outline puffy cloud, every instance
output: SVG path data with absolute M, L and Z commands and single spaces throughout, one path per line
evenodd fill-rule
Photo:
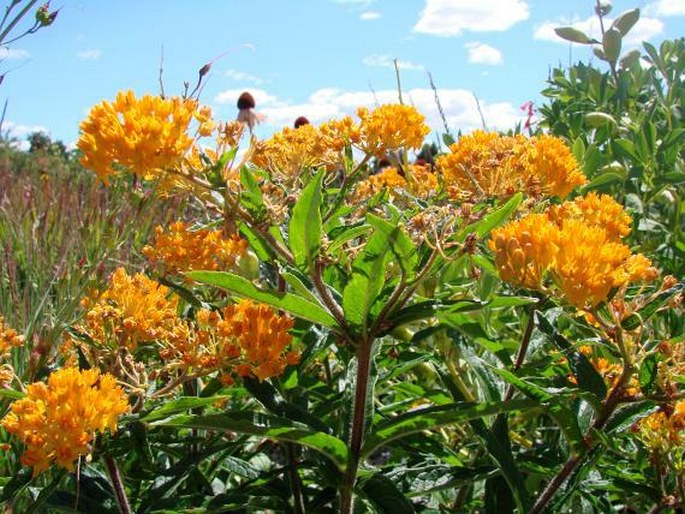
M 502 64 L 503 60 L 501 51 L 496 48 L 484 43 L 476 42 L 471 42 L 464 45 L 468 50 L 468 61 L 475 64 L 498 65 Z
M 685 15 L 685 2 L 682 0 L 659 0 L 647 5 L 644 10 L 645 14 L 656 16 L 674 16 Z
M 2 46 L 4 47 L 0 47 L 0 61 L 6 59 L 10 60 L 15 59 L 21 59 L 28 58 L 30 55 L 27 50 L 10 48 Z
M 567 44 L 568 42 L 557 36 L 553 29 L 563 26 L 571 26 L 598 40 L 601 40 L 601 31 L 597 17 L 593 15 L 584 20 L 570 20 L 546 21 L 535 30 L 534 35 L 535 39 Z M 663 31 L 664 25 L 659 19 L 642 16 L 639 20 L 623 40 L 625 46 L 633 46 L 638 45 L 643 41 L 649 40 Z M 610 27 L 613 21 L 611 18 L 604 18 L 605 27 Z
M 267 116 L 266 124 L 275 129 L 285 126 L 290 126 L 297 117 L 305 116 L 314 124 L 349 114 L 354 115 L 358 106 L 366 106 L 372 108 L 381 103 L 398 103 L 398 92 L 393 89 L 375 91 L 346 91 L 335 88 L 323 88 L 313 92 L 306 101 L 301 103 L 285 102 L 263 92 L 271 101 L 263 102 L 263 107 L 259 108 L 260 104 L 255 90 L 250 91 L 255 95 L 259 111 Z M 483 127 L 475 97 L 472 92 L 464 89 L 439 89 L 438 94 L 450 130 L 467 132 Z M 435 92 L 428 88 L 416 88 L 402 92 L 405 103 L 414 105 L 426 116 L 428 125 L 437 132 L 444 132 L 444 127 L 435 100 Z M 489 129 L 510 129 L 524 117 L 518 109 L 508 102 L 489 102 L 480 100 L 481 109 Z M 234 102 L 240 92 L 224 96 Z
M 258 110 L 265 106 L 281 106 L 284 104 L 275 97 L 262 89 L 249 88 L 247 91 L 253 96 Z M 240 95 L 247 90 L 244 89 L 230 89 L 221 92 L 215 96 L 214 101 L 218 104 L 229 104 L 235 106 Z
M 420 33 L 442 36 L 457 36 L 466 30 L 474 32 L 503 31 L 507 30 L 517 23 L 527 19 L 530 15 L 527 1 L 521 0 L 426 0 L 426 4 L 413 30 Z
M 364 11 L 366 12 L 361 13 L 360 18 L 361 19 L 366 21 L 375 20 L 381 18 L 381 13 L 377 11 Z
M 38 132 L 41 132 L 49 135 L 49 131 L 46 127 L 39 125 L 35 125 L 31 126 L 17 123 L 5 119 L 2 126 L 3 132 L 10 140 L 10 144 L 16 148 L 25 151 L 30 148 L 30 144 L 26 138 L 31 134 Z
M 387 55 L 372 54 L 364 58 L 362 62 L 367 66 L 390 67 L 394 67 L 393 58 Z M 409 61 L 397 59 L 397 65 L 399 69 L 419 71 L 424 70 L 424 66 Z
M 224 72 L 225 76 L 230 78 L 236 81 L 243 82 L 247 82 L 252 83 L 257 85 L 261 85 L 265 83 L 265 81 L 259 77 L 245 72 L 233 69 L 229 69 Z
M 98 49 L 89 49 L 87 50 L 77 52 L 76 56 L 80 59 L 89 60 L 99 60 L 102 54 L 102 50 Z

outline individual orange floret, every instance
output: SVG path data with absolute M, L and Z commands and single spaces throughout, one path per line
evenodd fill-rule
M 113 343 L 127 347 L 130 351 L 142 343 L 165 339 L 180 322 L 177 313 L 178 298 L 170 294 L 168 288 L 140 273 L 130 277 L 122 267 L 113 273 L 108 289 L 94 299 L 87 298 L 82 301 L 82 305 L 88 309 L 85 318 L 86 324 L 84 328 L 90 337 L 101 343 Z
M 81 134 L 76 146 L 84 153 L 81 162 L 85 167 L 93 170 L 105 184 L 123 168 L 135 174 L 142 179 L 150 179 L 156 177 L 162 170 L 177 166 L 193 143 L 193 139 L 188 133 L 189 125 L 197 108 L 197 101 L 175 97 L 166 99 L 158 96 L 146 95 L 137 99 L 132 91 L 118 93 L 114 102 L 104 101 L 92 108 L 87 118 L 80 124 Z
M 360 147 L 362 151 L 369 155 L 382 156 L 389 152 L 405 149 L 417 149 L 421 147 L 425 138 L 431 130 L 425 123 L 425 117 L 415 108 L 411 106 L 398 104 L 384 104 L 371 111 L 363 107 L 358 108 L 357 113 L 361 121 L 359 125 Z
M 75 368 L 65 368 L 50 374 L 47 384 L 40 382 L 28 385 L 26 397 L 13 403 L 10 411 L 2 421 L 3 428 L 20 439 L 27 447 L 21 459 L 22 464 L 33 468 L 34 477 L 54 463 L 70 471 L 74 471 L 74 463 L 78 458 L 91 452 L 91 444 L 97 432 L 116 431 L 118 418 L 128 410 L 127 396 L 117 384 L 114 377 L 108 374 L 100 375 L 99 371 L 94 369 L 81 371 Z
M 163 273 L 176 273 L 194 270 L 224 270 L 235 265 L 247 250 L 247 241 L 234 234 L 227 237 L 221 230 L 210 230 L 204 229 L 190 230 L 187 223 L 178 221 L 169 225 L 166 231 L 160 226 L 156 227 L 154 244 L 143 248 L 142 253 L 152 265 Z

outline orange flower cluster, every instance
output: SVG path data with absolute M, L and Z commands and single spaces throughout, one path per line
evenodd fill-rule
M 520 190 L 535 198 L 543 195 L 565 197 L 576 187 L 585 183 L 586 179 L 578 164 L 563 141 L 555 137 L 546 135 L 527 138 L 523 135 L 505 136 L 490 132 L 476 131 L 471 134 L 463 136 L 457 142 L 450 146 L 450 153 L 440 157 L 436 160 L 437 171 L 443 175 L 446 188 L 452 198 L 461 198 L 475 195 L 489 197 L 507 198 Z
M 160 226 L 156 227 L 154 244 L 143 248 L 142 253 L 154 267 L 162 273 L 176 273 L 193 270 L 223 270 L 235 265 L 239 258 L 243 256 L 247 248 L 247 241 L 242 239 L 236 233 L 227 238 L 222 231 L 202 229 L 196 230 L 190 230 L 188 224 L 178 220 L 170 225 L 166 231 Z
M 0 360 L 4 360 L 10 356 L 10 352 L 12 348 L 17 348 L 23 346 L 25 342 L 25 337 L 9 326 L 5 325 L 3 317 L 0 316 Z M 9 363 L 2 363 L 0 366 L 0 387 L 12 381 L 14 374 L 14 369 Z
M 169 339 L 160 353 L 161 357 L 173 367 L 188 369 L 205 374 L 218 370 L 222 371 L 223 380 L 228 383 L 232 382 L 231 373 L 243 377 L 254 376 L 261 380 L 282 374 L 286 366 L 299 363 L 300 352 L 288 350 L 293 338 L 288 332 L 293 327 L 293 320 L 286 316 L 279 316 L 270 307 L 247 300 L 242 300 L 236 304 L 225 307 L 219 311 L 199 310 L 196 315 L 197 325 L 190 328 L 186 337 Z
M 384 189 L 388 190 L 390 195 L 394 196 L 398 190 L 404 190 L 420 198 L 427 198 L 436 192 L 438 188 L 438 182 L 436 177 L 426 166 L 416 165 L 408 165 L 408 180 L 400 174 L 396 167 L 386 167 L 378 173 L 359 183 L 357 186 L 354 197 L 355 202 L 372 196 Z
M 118 93 L 114 103 L 104 101 L 91 109 L 87 119 L 81 123 L 81 134 L 77 147 L 84 153 L 81 162 L 85 167 L 93 170 L 105 184 L 123 168 L 132 172 L 143 179 L 149 179 L 159 175 L 160 171 L 177 165 L 193 143 L 193 138 L 188 135 L 188 128 L 197 108 L 197 102 L 193 100 L 185 100 L 177 97 L 166 99 L 156 96 L 146 95 L 139 99 L 135 97 L 132 91 Z M 206 117 L 208 112 L 202 111 L 201 117 Z
M 544 214 L 530 214 L 493 231 L 489 246 L 495 253 L 495 261 L 502 279 L 515 285 L 533 289 L 546 290 L 544 279 L 547 273 L 570 303 L 579 308 L 593 307 L 606 299 L 611 289 L 635 282 L 653 280 L 658 275 L 649 260 L 641 254 L 632 255 L 629 248 L 620 242 L 620 238 L 626 234 L 629 219 L 615 201 L 608 196 L 591 193 L 586 197 L 548 209 Z
M 82 306 L 88 309 L 85 319 L 86 323 L 84 329 L 90 337 L 102 344 L 117 345 L 133 350 L 142 343 L 167 339 L 176 329 L 180 321 L 177 315 L 178 297 L 170 296 L 168 288 L 139 273 L 130 277 L 122 267 L 113 273 L 110 286 L 102 294 L 82 299 Z
M 586 356 L 597 372 L 604 380 L 608 388 L 613 388 L 618 382 L 622 373 L 623 368 L 623 364 L 618 362 L 613 362 L 604 357 L 593 355 L 593 349 L 589 346 L 582 346 L 578 349 Z M 623 396 L 632 397 L 639 395 L 639 385 L 637 377 L 633 374 L 628 381 Z M 570 377 L 571 383 L 576 383 L 575 377 Z
M 268 140 L 256 143 L 254 153 L 251 160 L 256 165 L 274 174 L 284 177 L 297 177 L 304 169 L 330 166 L 339 161 L 339 155 L 332 155 L 327 144 L 320 131 L 311 124 L 305 124 L 296 129 L 288 127 L 276 133 Z
M 0 357 L 4 357 L 8 355 L 11 348 L 17 348 L 22 346 L 25 342 L 25 337 L 21 335 L 14 329 L 6 325 L 2 316 L 0 316 Z
M 127 397 L 111 375 L 102 375 L 96 370 L 79 371 L 75 368 L 63 368 L 51 374 L 47 383 L 37 382 L 28 386 L 26 397 L 13 403 L 10 411 L 1 422 L 7 432 L 16 436 L 27 446 L 20 462 L 33 468 L 34 476 L 46 469 L 53 463 L 70 471 L 74 471 L 74 463 L 80 456 L 89 454 L 96 432 L 116 431 L 118 417 L 128 410 Z
M 685 449 L 685 400 L 681 400 L 672 405 L 661 409 L 644 418 L 637 423 L 636 428 L 640 437 L 647 447 L 653 451 L 657 451 L 663 455 L 669 455 L 676 448 Z
M 421 147 L 424 139 L 430 131 L 429 127 L 425 124 L 425 117 L 415 108 L 411 106 L 398 104 L 384 104 L 371 111 L 361 106 L 356 112 L 361 121 L 359 126 L 360 149 L 368 155 L 382 156 L 389 152 L 405 149 L 417 149 Z

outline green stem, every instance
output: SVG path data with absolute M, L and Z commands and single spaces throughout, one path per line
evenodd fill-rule
M 121 514 L 132 514 L 132 510 L 129 503 L 121 476 L 115 460 L 110 454 L 104 454 L 102 458 L 106 468 L 119 508 Z
M 4 40 L 17 23 L 24 17 L 31 8 L 38 0 L 31 0 L 17 15 L 10 23 L 2 33 L 0 33 L 0 44 L 4 42 Z
M 368 391 L 370 382 L 371 356 L 373 345 L 373 339 L 364 339 L 359 344 L 356 351 L 357 363 L 352 421 L 349 446 L 350 450 L 347 469 L 343 475 L 339 490 L 340 498 L 340 514 L 352 514 L 354 510 L 354 487 L 356 480 L 362 446 L 365 432 Z

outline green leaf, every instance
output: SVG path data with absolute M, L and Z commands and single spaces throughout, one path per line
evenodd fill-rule
M 560 37 L 565 40 L 576 43 L 581 44 L 592 44 L 594 41 L 583 32 L 579 30 L 572 27 L 559 27 L 554 29 L 555 33 Z
M 610 115 L 606 113 L 602 112 L 590 112 L 584 115 L 584 120 L 587 126 L 595 128 L 603 125 L 610 124 L 615 127 L 617 124 L 616 120 Z
M 685 290 L 685 280 L 672 287 L 660 293 L 646 305 L 641 308 L 641 309 L 625 318 L 621 323 L 622 328 L 626 330 L 634 330 L 656 313 L 658 309 L 662 307 L 668 302 L 670 298 Z
M 622 42 L 622 35 L 620 31 L 613 27 L 605 32 L 603 40 L 603 50 L 607 60 L 611 63 L 616 63 L 620 55 Z
M 358 238 L 372 231 L 373 228 L 369 225 L 357 225 L 355 226 L 347 227 L 332 240 L 327 248 L 328 253 L 333 253 L 341 247 L 347 242 Z
M 369 323 L 368 317 L 371 307 L 381 291 L 384 284 L 388 249 L 387 236 L 376 230 L 366 244 L 363 250 L 354 261 L 352 277 L 343 292 L 342 305 L 346 321 L 353 327 L 365 331 Z
M 627 34 L 638 21 L 640 17 L 640 11 L 639 7 L 634 9 L 630 10 L 623 13 L 616 18 L 612 24 L 611 27 L 619 31 L 622 36 L 626 36 Z
M 647 356 L 642 363 L 639 370 L 639 380 L 640 388 L 643 394 L 648 395 L 655 391 L 658 373 L 658 367 L 659 359 L 656 354 L 652 353 Z
M 289 244 L 297 267 L 304 271 L 311 268 L 320 252 L 321 244 L 322 221 L 321 214 L 323 172 L 319 172 L 304 189 L 293 209 L 289 227 Z
M 426 430 L 437 429 L 444 426 L 502 413 L 522 410 L 536 406 L 536 402 L 529 400 L 511 400 L 506 402 L 484 402 L 477 404 L 470 402 L 464 402 L 420 410 L 399 416 L 384 423 L 379 424 L 376 428 L 367 438 L 362 450 L 362 457 L 364 458 L 373 453 L 376 449 L 393 441 Z
M 502 206 L 493 212 L 487 215 L 482 219 L 475 223 L 466 227 L 459 233 L 458 240 L 464 240 L 467 235 L 475 233 L 479 237 L 483 237 L 493 229 L 505 223 L 512 214 L 517 210 L 523 199 L 523 195 L 519 192 L 513 196 Z
M 184 415 L 153 424 L 157 426 L 167 426 L 181 428 L 192 428 L 226 432 L 234 432 L 294 443 L 303 446 L 310 448 L 328 457 L 338 468 L 342 473 L 346 469 L 348 458 L 348 450 L 346 444 L 338 438 L 324 433 L 311 430 L 305 427 L 293 424 L 285 419 L 261 415 L 256 413 L 239 412 L 198 416 Z
M 540 403 L 559 426 L 566 437 L 569 443 L 575 452 L 581 452 L 584 448 L 583 435 L 578 424 L 576 416 L 558 400 L 558 397 L 548 392 L 544 389 L 520 378 L 507 370 L 494 368 L 493 371 L 499 375 L 530 398 Z
M 607 172 L 609 173 L 604 173 L 597 176 L 590 182 L 584 186 L 583 190 L 592 190 L 606 185 L 624 181 L 626 176 L 613 172 Z
M 606 433 L 621 432 L 627 430 L 631 427 L 638 421 L 656 411 L 659 407 L 655 402 L 649 401 L 643 401 L 641 402 L 631 403 L 624 407 L 617 409 L 609 419 L 605 427 Z
M 451 134 L 447 133 L 443 133 L 442 138 L 444 144 L 449 147 L 455 143 L 455 139 L 454 138 Z
M 240 179 L 242 190 L 240 197 L 240 202 L 251 215 L 257 220 L 262 220 L 266 213 L 266 208 L 263 201 L 263 196 L 260 187 L 251 170 L 247 166 L 243 166 L 240 171 Z
M 602 400 L 606 397 L 607 391 L 606 384 L 601 376 L 585 356 L 574 348 L 572 344 L 561 334 L 557 330 L 541 312 L 537 311 L 535 312 L 537 324 L 541 331 L 552 340 L 557 347 L 561 350 L 568 359 L 569 365 L 579 387 L 595 395 L 598 399 Z
M 166 402 L 155 408 L 139 419 L 143 422 L 150 422 L 166 418 L 179 413 L 188 411 L 195 408 L 208 406 L 217 403 L 215 402 L 231 397 L 227 395 L 218 395 L 209 397 L 180 397 L 174 400 Z
M 186 274 L 191 278 L 199 282 L 219 287 L 229 291 L 237 295 L 255 300 L 285 311 L 297 317 L 331 328 L 336 326 L 336 321 L 329 313 L 320 306 L 292 293 L 281 292 L 259 289 L 253 283 L 238 275 L 228 272 L 206 271 L 193 271 Z
M 395 485 L 391 480 L 379 473 L 373 474 L 361 473 L 356 488 L 360 491 L 362 495 L 372 502 L 380 514 L 413 514 L 416 512 L 413 505 Z
M 407 281 L 413 280 L 418 262 L 418 253 L 411 240 L 398 224 L 394 224 L 387 221 L 372 214 L 367 214 L 366 218 L 367 222 L 386 237 L 386 241 L 404 274 L 404 279 Z
M 315 304 L 320 304 L 318 298 L 309 290 L 300 277 L 293 273 L 285 271 L 281 272 L 281 276 L 286 283 L 300 296 L 305 299 Z
M 18 400 L 23 398 L 27 395 L 26 394 L 22 392 L 9 389 L 0 388 L 0 396 L 2 397 L 9 398 L 13 400 Z

